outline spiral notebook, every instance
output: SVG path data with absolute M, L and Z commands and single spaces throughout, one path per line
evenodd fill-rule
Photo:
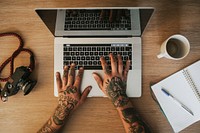
M 175 132 L 179 132 L 194 123 L 200 120 L 200 60 L 168 77 L 161 81 L 151 86 L 151 88 L 163 112 L 168 120 L 174 131 Z M 185 110 L 180 106 L 177 106 L 177 104 L 171 100 L 163 93 L 162 88 L 166 90 L 183 104 L 189 108 L 193 113 L 193 115 L 192 115 Z

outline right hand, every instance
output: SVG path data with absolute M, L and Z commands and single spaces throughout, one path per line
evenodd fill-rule
M 93 75 L 97 83 L 100 88 L 104 93 L 106 95 L 110 98 L 115 107 L 122 107 L 128 104 L 129 100 L 128 96 L 126 94 L 126 86 L 128 73 L 130 65 L 130 60 L 127 60 L 126 65 L 124 70 L 123 68 L 123 64 L 121 55 L 118 55 L 116 58 L 112 53 L 108 56 L 110 56 L 111 64 L 111 71 L 109 68 L 103 56 L 100 59 L 102 67 L 104 72 L 104 77 L 102 81 L 102 78 L 95 72 L 94 71 Z

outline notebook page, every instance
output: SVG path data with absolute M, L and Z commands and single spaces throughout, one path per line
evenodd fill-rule
M 185 69 L 186 71 L 187 69 L 188 74 L 189 74 L 192 81 L 193 81 L 194 85 L 197 90 L 196 90 L 199 94 L 200 92 L 200 61 L 199 61 L 197 62 L 196 62 Z M 198 97 L 200 103 L 200 94 Z
M 199 120 L 200 116 L 200 105 L 194 94 L 181 71 L 180 71 L 154 85 L 151 87 L 157 99 L 167 118 L 170 124 L 175 132 L 179 132 L 180 131 Z M 194 114 L 194 116 L 193 116 L 181 107 L 177 105 L 177 104 L 161 91 L 161 88 L 165 88 L 168 91 L 176 98 L 189 108 Z

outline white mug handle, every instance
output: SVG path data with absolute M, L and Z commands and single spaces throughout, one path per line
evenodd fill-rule
M 164 53 L 161 53 L 157 55 L 157 58 L 161 58 L 164 57 Z

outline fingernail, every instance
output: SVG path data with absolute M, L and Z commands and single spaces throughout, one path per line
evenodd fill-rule
M 96 74 L 94 73 L 92 73 L 93 77 L 96 78 Z
M 85 68 L 81 67 L 80 66 L 79 70 L 83 70 Z
M 92 86 L 88 86 L 88 89 L 91 90 L 92 88 Z
M 59 76 L 59 72 L 56 72 L 56 76 Z
M 69 67 L 66 65 L 65 64 L 64 69 L 67 69 Z

